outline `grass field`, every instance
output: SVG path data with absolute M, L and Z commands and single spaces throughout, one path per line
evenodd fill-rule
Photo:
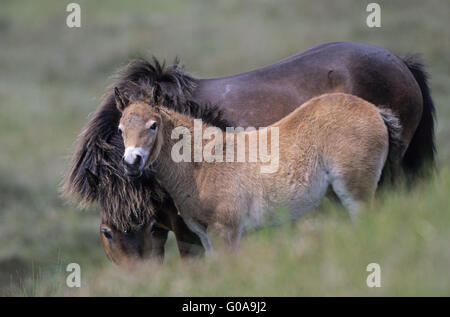
M 202 1 L 78 1 L 82 11 L 82 28 L 72 30 L 66 26 L 66 5 L 71 1 L 24 1 L 2 0 L 0 7 L 0 295 L 38 296 L 47 295 L 190 295 L 250 296 L 255 295 L 450 295 L 450 142 L 450 30 L 448 23 L 449 1 L 378 1 L 382 8 L 382 28 L 369 29 L 365 24 L 367 1 L 300 1 L 296 0 Z M 60 198 L 59 186 L 77 135 L 95 109 L 112 73 L 133 57 L 152 54 L 170 61 L 179 56 L 189 72 L 201 77 L 223 76 L 260 67 L 326 41 L 357 41 L 384 47 L 399 55 L 411 52 L 422 53 L 432 77 L 431 86 L 438 113 L 438 173 L 409 193 L 401 190 L 383 195 L 371 210 L 366 210 L 359 221 L 353 225 L 339 208 L 326 201 L 319 212 L 311 214 L 294 223 L 249 234 L 243 240 L 241 250 L 236 254 L 228 254 L 220 248 L 211 258 L 195 262 L 181 262 L 171 237 L 165 265 L 149 263 L 132 274 L 115 268 L 105 257 L 98 235 L 98 209 L 80 211 Z M 65 283 L 67 263 L 80 263 L 82 276 L 82 288 L 68 288 Z M 372 262 L 380 263 L 381 273 L 381 288 L 368 288 L 366 266 Z

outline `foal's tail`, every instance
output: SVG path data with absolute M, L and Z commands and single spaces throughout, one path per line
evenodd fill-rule
M 401 166 L 402 154 L 406 146 L 401 137 L 402 129 L 399 119 L 393 113 L 390 109 L 379 107 L 379 112 L 386 126 L 388 131 L 389 141 L 389 149 L 387 159 L 382 175 L 382 182 L 387 181 L 392 184 L 398 179 L 399 174 L 401 170 Z
M 402 160 L 401 165 L 410 183 L 414 183 L 418 180 L 428 175 L 431 170 L 435 167 L 435 161 L 436 149 L 434 131 L 435 127 L 435 109 L 428 84 L 428 75 L 423 64 L 418 57 L 419 56 L 412 55 L 401 58 L 415 78 L 421 90 L 423 101 L 423 110 L 421 119 L 417 128 Z

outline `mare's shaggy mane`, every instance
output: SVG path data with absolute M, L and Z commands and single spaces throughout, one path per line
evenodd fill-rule
M 184 71 L 177 61 L 172 66 L 166 66 L 153 57 L 153 63 L 140 59 L 132 61 L 117 74 L 113 83 L 107 90 L 99 107 L 85 127 L 79 137 L 76 149 L 72 157 L 72 164 L 65 177 L 63 188 L 64 194 L 76 200 L 84 208 L 96 202 L 100 205 L 102 220 L 123 231 L 132 229 L 150 221 L 154 213 L 154 204 L 162 201 L 165 195 L 164 191 L 159 185 L 153 176 L 151 171 L 147 169 L 140 178 L 133 180 L 125 175 L 121 165 L 124 148 L 122 139 L 118 132 L 118 126 L 121 115 L 116 106 L 114 95 L 115 86 L 128 97 L 135 99 L 152 91 L 158 93 L 165 106 L 193 117 L 199 118 L 208 123 L 223 128 L 230 125 L 222 118 L 222 112 L 215 106 L 199 105 L 190 99 L 193 90 L 196 86 L 195 79 Z

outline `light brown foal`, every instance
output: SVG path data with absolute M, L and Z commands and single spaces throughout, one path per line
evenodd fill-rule
M 120 92 L 116 91 L 117 106 L 122 113 L 119 128 L 122 132 L 125 147 L 124 161 L 128 175 L 138 175 L 151 164 L 156 176 L 172 198 L 180 214 L 190 229 L 197 233 L 207 251 L 213 250 L 205 227 L 219 233 L 232 248 L 238 248 L 242 232 L 248 229 L 263 226 L 270 219 L 278 218 L 280 207 L 289 210 L 290 217 L 295 218 L 317 206 L 330 187 L 347 209 L 353 214 L 372 199 L 387 159 L 394 165 L 400 160 L 399 137 L 401 131 L 397 118 L 388 110 L 384 110 L 356 96 L 340 93 L 327 94 L 311 99 L 286 117 L 267 128 L 243 133 L 247 141 L 254 137 L 261 139 L 263 131 L 267 133 L 268 148 L 273 148 L 271 142 L 277 142 L 279 165 L 275 172 L 262 172 L 266 164 L 259 156 L 255 162 L 226 162 L 224 153 L 223 161 L 205 162 L 174 162 L 172 150 L 177 141 L 172 138 L 172 131 L 178 127 L 184 127 L 194 136 L 194 119 L 153 102 L 151 98 L 144 100 L 132 100 L 125 104 Z M 223 144 L 227 143 L 228 138 L 237 136 L 241 133 L 223 133 Z M 202 139 L 203 149 L 211 141 Z M 278 139 L 272 139 L 272 133 L 279 133 Z M 234 153 L 240 150 L 234 142 Z M 246 146 L 246 159 L 251 154 Z M 203 125 L 203 131 L 209 126 Z

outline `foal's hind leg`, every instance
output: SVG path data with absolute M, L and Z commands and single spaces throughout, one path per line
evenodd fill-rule
M 241 237 L 242 237 L 243 229 L 243 224 L 242 224 L 238 226 L 228 226 L 228 227 L 221 230 L 222 232 L 222 237 L 226 243 L 230 251 L 236 251 L 239 249 Z
M 364 173 L 363 171 L 352 171 L 347 173 L 342 173 L 334 177 L 331 183 L 334 191 L 344 206 L 349 212 L 351 219 L 355 221 L 358 213 L 361 208 L 371 202 L 375 194 L 377 186 L 378 179 L 377 175 L 372 175 L 375 173 L 368 172 Z

